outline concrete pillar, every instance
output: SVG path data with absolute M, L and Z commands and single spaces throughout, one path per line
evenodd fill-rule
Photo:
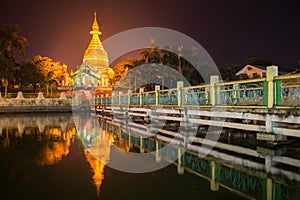
M 144 153 L 144 140 L 143 136 L 140 136 L 140 153 Z
M 272 196 L 273 192 L 273 186 L 272 179 L 268 178 L 266 184 L 267 184 L 266 188 L 267 192 L 266 191 L 267 197 L 266 199 L 269 200 L 273 200 Z
M 205 104 L 209 104 L 210 102 L 209 103 L 210 99 L 209 95 L 210 91 L 210 87 L 208 86 L 206 86 L 205 89 L 205 97 L 206 101 Z
M 184 99 L 183 98 L 184 94 L 182 94 L 183 82 L 182 81 L 178 81 L 177 84 L 177 94 L 178 102 L 178 106 L 181 106 L 182 104 Z
M 217 105 L 219 101 L 220 97 L 219 91 L 216 87 L 216 85 L 219 81 L 219 77 L 217 76 L 211 76 L 210 79 L 210 104 L 213 106 Z
M 159 142 L 160 141 L 156 140 L 156 162 L 160 162 L 161 160 L 160 146 Z
M 119 143 L 120 145 L 123 141 L 122 134 L 122 130 L 120 126 L 119 129 Z M 107 130 L 106 131 L 107 133 Z
M 101 93 L 100 104 L 103 105 L 103 101 L 104 95 L 102 94 Z
M 212 191 L 218 191 L 219 189 L 219 184 L 216 183 L 217 177 L 216 169 L 216 165 L 214 160 L 212 160 L 211 163 L 211 178 L 210 187 Z
M 275 102 L 274 101 L 275 97 L 274 99 L 274 77 L 277 76 L 278 76 L 278 66 L 268 66 L 267 69 L 266 78 L 268 85 L 268 94 L 267 92 L 268 100 L 268 108 L 272 108 Z
M 160 85 L 155 85 L 155 104 L 156 106 L 159 105 L 160 101 L 159 103 L 159 95 Z
M 179 175 L 183 175 L 184 173 L 184 158 L 183 160 L 184 156 L 184 153 L 183 153 L 181 148 L 178 148 L 178 159 L 177 172 Z
M 105 97 L 106 99 L 106 106 L 108 103 L 109 93 L 108 95 L 107 93 Z
M 115 92 L 112 92 L 112 97 L 111 104 L 114 105 L 115 104 L 114 99 L 116 95 Z
M 272 160 L 272 156 L 266 156 L 265 159 L 265 168 L 266 172 L 271 172 L 271 169 L 273 164 Z
M 272 117 L 268 114 L 266 114 L 265 119 L 265 124 L 266 132 L 268 133 L 272 133 L 273 131 L 273 124 L 271 118 Z
M 140 98 L 140 103 L 139 101 L 141 107 L 143 104 L 143 96 L 144 88 L 139 88 Z
M 16 100 L 17 99 L 24 99 L 23 94 L 20 90 L 17 94 Z
M 148 115 L 145 117 L 144 116 L 144 121 L 147 123 L 151 123 L 152 117 L 152 111 L 150 110 L 148 110 L 146 114 Z M 149 129 L 147 125 L 147 134 L 148 132 L 150 134 L 152 132 L 149 132 L 148 128 Z
M 128 100 L 128 106 L 130 106 L 131 102 L 130 103 L 131 99 L 132 90 L 128 90 L 127 94 Z
M 129 149 L 132 148 L 131 135 L 131 131 L 128 130 L 128 141 Z
M 234 84 L 233 87 L 233 92 L 234 104 L 238 104 L 240 99 L 240 95 L 239 84 Z

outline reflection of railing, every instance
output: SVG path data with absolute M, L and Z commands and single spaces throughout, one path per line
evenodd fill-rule
M 148 105 L 161 105 L 184 106 L 217 106 L 221 107 L 223 106 L 240 108 L 238 107 L 256 106 L 259 108 L 272 108 L 276 106 L 279 108 L 282 106 L 287 107 L 295 107 L 300 106 L 300 74 L 281 76 L 277 76 L 277 67 L 272 66 L 267 68 L 267 78 L 261 78 L 228 82 L 219 82 L 218 76 L 212 76 L 210 83 L 197 86 L 187 87 L 183 87 L 183 82 L 178 82 L 177 88 L 175 88 L 160 90 L 160 86 L 156 86 L 155 91 L 144 92 L 142 87 L 139 93 L 131 93 L 130 90 L 125 93 L 120 92 L 116 93 L 113 93 L 112 97 L 102 96 L 96 98 L 96 102 L 101 102 L 100 105 L 108 105 L 112 104 L 117 105 L 137 105 L 141 106 Z M 97 98 L 101 99 L 105 98 L 112 99 L 112 101 L 97 101 Z
M 153 153 L 157 162 L 163 161 L 171 161 L 176 160 L 172 163 L 178 166 L 178 173 L 182 173 L 185 170 L 201 177 L 211 182 L 211 189 L 215 191 L 219 189 L 219 186 L 226 188 L 248 199 L 298 199 L 300 194 L 299 191 L 299 185 L 293 185 L 294 181 L 300 181 L 300 176 L 297 172 L 287 171 L 284 169 L 276 168 L 279 166 L 267 166 L 269 162 L 264 162 L 260 159 L 264 158 L 268 159 L 268 155 L 261 154 L 250 148 L 247 152 L 258 158 L 244 158 L 243 152 L 246 148 L 228 144 L 223 144 L 218 142 L 218 147 L 231 146 L 230 148 L 225 147 L 228 151 L 224 152 L 217 149 L 210 152 L 211 156 L 201 157 L 201 151 L 198 155 L 197 151 L 200 147 L 194 144 L 189 145 L 185 152 L 180 151 L 185 148 L 178 143 L 174 143 L 173 139 L 170 143 L 170 138 L 162 137 L 158 140 L 152 137 L 145 138 L 146 134 L 133 132 L 133 125 L 126 127 L 128 133 L 121 129 L 122 123 L 119 124 L 112 121 L 106 123 L 106 126 L 120 127 L 121 131 L 106 132 L 113 135 L 117 138 L 119 137 L 127 141 L 128 148 L 135 146 L 143 149 L 142 153 Z M 297 160 L 293 158 L 292 166 L 296 164 Z M 277 156 L 274 156 L 274 161 L 276 160 Z M 122 134 L 117 133 L 122 132 Z M 288 165 L 289 163 L 284 163 Z

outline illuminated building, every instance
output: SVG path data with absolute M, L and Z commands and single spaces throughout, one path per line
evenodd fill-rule
M 92 87 L 108 87 L 109 89 L 108 75 L 114 72 L 109 66 L 108 54 L 104 48 L 102 43 L 99 37 L 102 33 L 100 32 L 98 22 L 97 23 L 96 11 L 94 14 L 94 19 L 90 33 L 92 37 L 87 49 L 84 52 L 83 61 L 81 65 L 77 67 L 76 72 L 71 72 L 70 76 L 74 81 L 74 88 L 81 89 L 88 89 Z

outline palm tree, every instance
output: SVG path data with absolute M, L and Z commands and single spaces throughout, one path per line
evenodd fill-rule
M 17 51 L 21 57 L 25 55 L 25 48 L 28 44 L 28 42 L 26 38 L 22 36 L 19 35 L 20 29 L 20 27 L 17 23 L 16 25 L 10 26 L 6 25 L 3 30 L 0 30 L 0 77 L 4 86 L 5 86 L 5 96 L 7 96 L 7 89 L 9 81 L 11 81 L 13 75 L 13 71 L 15 66 L 15 51 Z
M 25 54 L 25 48 L 28 44 L 28 43 L 27 39 L 23 36 L 21 36 L 19 35 L 20 29 L 20 25 L 16 24 L 12 26 L 5 25 L 3 30 L 0 30 L 0 51 L 1 55 L 7 58 L 7 57 L 11 57 L 14 58 L 15 56 L 15 51 L 18 51 L 20 56 L 24 56 Z

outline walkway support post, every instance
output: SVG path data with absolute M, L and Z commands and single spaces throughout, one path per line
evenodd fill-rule
M 181 151 L 183 151 L 179 146 L 178 151 L 178 159 L 177 172 L 179 175 L 183 175 L 184 173 L 184 152 Z
M 114 105 L 115 101 L 114 103 L 115 94 L 116 96 L 115 92 L 112 92 L 112 96 L 111 99 L 112 97 L 111 104 L 112 105 Z
M 216 176 L 218 176 L 216 163 L 215 162 L 213 159 L 210 164 L 211 164 L 211 176 L 210 189 L 213 191 L 218 191 L 219 189 L 219 184 L 217 183 L 217 179 L 220 178 Z
M 183 98 L 184 94 L 182 94 L 183 82 L 182 81 L 178 81 L 177 84 L 177 94 L 178 102 L 178 106 L 181 106 L 183 102 Z
M 273 107 L 275 102 L 273 101 L 275 100 L 274 95 L 275 94 L 274 89 L 274 77 L 277 76 L 278 76 L 278 66 L 269 66 L 268 65 L 266 74 L 266 78 L 268 85 L 268 90 L 267 94 L 268 104 L 267 103 L 268 108 L 272 108 Z
M 156 139 L 155 143 L 156 141 L 156 162 L 161 162 L 161 154 L 160 150 L 161 146 L 158 140 Z
M 131 102 L 130 103 L 131 99 L 132 90 L 128 90 L 127 94 L 128 100 L 127 105 L 130 106 Z
M 159 99 L 159 95 L 160 85 L 155 85 L 155 104 L 156 106 L 160 104 Z
M 218 103 L 220 99 L 220 95 L 216 86 L 217 83 L 219 83 L 219 77 L 217 76 L 211 76 L 210 79 L 210 102 L 211 106 L 215 106 L 219 104 Z
M 105 99 L 106 97 L 105 103 L 106 107 L 108 104 L 109 94 L 106 94 L 106 95 Z
M 100 105 L 103 105 L 103 100 L 104 96 L 105 95 L 101 94 L 100 99 Z
M 139 88 L 139 95 L 140 93 L 139 100 L 139 105 L 142 106 L 143 104 L 143 96 L 144 88 Z

